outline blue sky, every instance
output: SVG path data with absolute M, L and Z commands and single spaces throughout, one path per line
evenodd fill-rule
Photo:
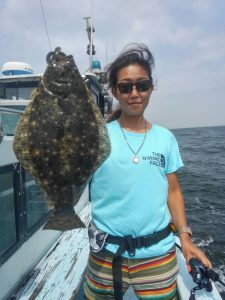
M 225 125 L 225 0 L 138 0 L 94 0 L 94 24 L 95 28 L 94 41 L 96 52 L 96 58 L 100 60 L 102 67 L 119 53 L 126 44 L 134 42 L 141 42 L 147 44 L 153 53 L 156 65 L 154 75 L 156 88 L 152 95 L 151 102 L 146 112 L 146 117 L 153 122 L 170 128 Z M 31 65 L 36 73 L 42 73 L 46 68 L 45 57 L 49 50 L 49 46 L 46 34 L 39 0 L 0 0 L 0 43 L 1 47 L 0 66 L 9 61 L 23 61 Z M 61 46 L 62 50 L 73 55 L 80 71 L 84 72 L 88 67 L 89 62 L 86 50 L 88 41 L 85 29 L 86 25 L 83 18 L 91 15 L 91 0 L 42 0 L 52 47 Z

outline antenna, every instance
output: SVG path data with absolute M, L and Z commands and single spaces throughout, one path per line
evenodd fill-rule
M 42 14 L 44 22 L 46 32 L 49 45 L 50 49 L 51 52 L 51 46 L 50 39 L 47 27 L 46 18 L 45 17 L 44 10 L 42 2 L 42 0 L 40 0 L 41 7 L 42 11 Z
M 93 52 L 93 0 L 91 0 L 91 35 L 90 50 L 90 67 L 92 68 Z
M 95 30 L 93 24 L 93 0 L 91 0 L 91 17 L 85 17 L 82 19 L 86 19 L 86 30 L 88 35 L 89 43 L 87 47 L 87 53 L 89 56 L 89 68 L 91 71 L 92 67 L 93 55 L 95 55 L 95 51 L 93 43 L 93 32 L 95 32 Z

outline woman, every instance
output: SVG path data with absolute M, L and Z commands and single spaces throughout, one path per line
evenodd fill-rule
M 204 265 L 211 267 L 211 264 L 202 251 L 192 243 L 190 229 L 187 225 L 183 198 L 177 177 L 176 171 L 183 165 L 175 137 L 169 130 L 156 125 L 145 119 L 144 112 L 149 103 L 150 96 L 153 90 L 152 68 L 154 67 L 154 60 L 152 54 L 144 44 L 134 44 L 119 55 L 107 70 L 109 85 L 114 96 L 119 101 L 120 109 L 110 117 L 107 125 L 112 147 L 111 155 L 96 172 L 91 183 L 90 190 L 92 205 L 92 224 L 89 231 L 90 235 L 91 251 L 85 276 L 84 291 L 87 299 L 122 299 L 122 295 L 131 284 L 134 288 L 134 292 L 139 299 L 176 299 L 176 283 L 177 265 L 173 234 L 168 226 L 171 217 L 179 233 L 183 253 L 188 263 L 189 259 L 193 257 L 200 259 Z

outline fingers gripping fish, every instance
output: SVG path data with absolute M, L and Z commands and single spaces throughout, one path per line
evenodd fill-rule
M 110 154 L 110 143 L 105 123 L 99 109 L 95 103 L 90 92 L 81 76 L 71 55 L 68 56 L 63 53 L 59 47 L 47 55 L 47 68 L 37 88 L 33 93 L 29 104 L 21 117 L 16 129 L 13 146 L 16 155 L 19 161 L 24 168 L 35 180 L 43 191 L 49 206 L 54 209 L 52 214 L 44 228 L 49 229 L 63 230 L 68 230 L 80 227 L 84 227 L 84 225 L 74 211 L 74 206 L 79 200 L 92 175 Z

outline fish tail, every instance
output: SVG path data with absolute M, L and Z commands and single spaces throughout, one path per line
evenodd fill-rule
M 54 211 L 43 228 L 44 229 L 63 231 L 71 230 L 80 228 L 84 228 L 86 227 L 85 225 L 78 216 L 74 213 L 69 214 L 65 214 L 59 211 Z

